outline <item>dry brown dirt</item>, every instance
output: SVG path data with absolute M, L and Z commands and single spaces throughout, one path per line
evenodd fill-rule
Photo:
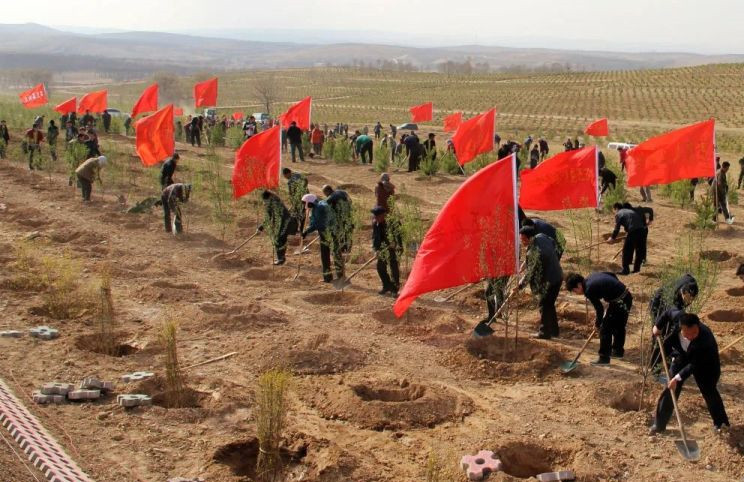
M 209 481 L 252 480 L 257 452 L 253 393 L 258 374 L 269 366 L 282 365 L 295 373 L 283 453 L 288 480 L 379 481 L 422 480 L 429 451 L 450 453 L 454 464 L 464 454 L 490 448 L 501 456 L 506 469 L 492 480 L 520 480 L 548 470 L 572 469 L 582 481 L 615 480 L 739 480 L 744 474 L 744 410 L 741 401 L 744 379 L 741 346 L 725 355 L 721 391 L 734 428 L 729 436 L 715 437 L 703 400 L 691 382 L 680 399 L 689 435 L 702 446 L 702 460 L 697 464 L 684 463 L 674 448 L 674 421 L 668 436 L 649 437 L 650 409 L 662 387 L 649 382 L 644 410 L 638 411 L 640 386 L 639 363 L 642 303 L 637 303 L 628 328 L 627 357 L 608 368 L 593 368 L 587 363 L 596 356 L 597 342 L 592 342 L 575 373 L 562 377 L 557 364 L 573 356 L 590 330 L 583 301 L 561 292 L 559 310 L 564 337 L 548 342 L 525 338 L 534 329 L 538 314 L 527 302 L 520 304 L 518 340 L 514 326 L 488 340 L 472 341 L 471 330 L 486 312 L 475 287 L 446 303 L 434 303 L 434 293 L 418 300 L 407 315 L 397 320 L 390 311 L 392 299 L 378 296 L 379 281 L 373 267 L 365 271 L 341 294 L 321 282 L 317 249 L 304 259 L 304 268 L 295 282 L 297 256 L 281 267 L 271 267 L 271 247 L 262 236 L 231 257 L 211 259 L 255 230 L 255 219 L 240 219 L 238 236 L 223 243 L 204 209 L 189 211 L 188 233 L 177 239 L 163 232 L 161 213 L 128 215 L 114 193 L 94 189 L 93 202 L 85 206 L 63 177 L 30 173 L 18 162 L 0 161 L 0 263 L 4 282 L 14 259 L 12 246 L 33 231 L 41 235 L 33 242 L 41 254 L 68 251 L 83 263 L 82 280 L 90 280 L 107 262 L 111 267 L 122 355 L 114 358 L 90 350 L 95 323 L 85 312 L 73 319 L 49 319 L 37 292 L 0 285 L 1 329 L 23 329 L 45 323 L 61 329 L 60 339 L 44 343 L 30 338 L 0 340 L 0 374 L 93 479 L 104 481 L 162 481 L 171 476 L 200 476 Z M 42 407 L 27 401 L 30 392 L 46 381 L 76 381 L 92 374 L 109 380 L 139 369 L 163 373 L 162 353 L 157 338 L 161 322 L 171 316 L 180 321 L 179 353 L 184 366 L 235 351 L 234 357 L 187 371 L 193 402 L 189 408 L 168 409 L 158 404 L 147 409 L 123 410 L 109 397 L 95 403 Z M 744 249 L 741 224 L 721 227 L 709 240 L 708 256 L 722 263 L 718 285 L 703 314 L 723 346 L 744 331 L 744 292 L 733 262 Z M 693 217 L 656 195 L 657 220 L 651 230 L 649 262 L 643 273 L 625 278 L 641 300 L 656 288 L 661 265 L 675 253 L 674 242 L 683 221 Z M 368 167 L 337 165 L 317 160 L 290 166 L 311 174 L 311 191 L 318 193 L 323 182 L 346 186 L 356 202 L 369 206 L 377 175 Z M 392 171 L 394 184 L 421 203 L 424 217 L 430 219 L 458 185 L 459 177 L 444 176 L 447 182 L 430 182 L 415 175 Z M 117 393 L 141 391 L 162 397 L 162 378 L 147 383 L 116 387 Z M 2 449 L 0 463 L 17 480 L 23 480 L 23 469 Z M 200 162 L 193 149 L 179 144 L 186 166 Z M 562 213 L 543 213 L 564 228 L 569 224 Z M 619 247 L 601 247 L 602 267 Z M 601 216 L 601 230 L 611 231 L 611 216 Z M 364 258 L 370 254 L 369 240 L 365 239 Z

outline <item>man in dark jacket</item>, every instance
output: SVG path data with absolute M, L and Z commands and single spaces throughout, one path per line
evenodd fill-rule
M 600 194 L 603 195 L 610 186 L 610 184 L 613 190 L 616 188 L 617 175 L 613 171 L 606 167 L 604 167 L 599 169 L 599 174 L 601 181 L 601 190 Z
M 644 227 L 642 231 L 642 238 L 640 242 L 640 248 L 639 255 L 642 264 L 645 264 L 647 253 L 647 243 L 649 228 L 653 222 L 654 218 L 654 213 L 653 208 L 641 206 L 633 206 L 629 203 L 623 203 L 623 208 L 633 210 L 640 215 L 644 223 Z
M 297 126 L 296 122 L 293 121 L 290 126 L 287 130 L 287 134 L 286 136 L 289 143 L 290 147 L 292 162 L 296 162 L 296 151 L 300 151 L 299 152 L 300 161 L 304 161 L 304 155 L 302 145 L 302 130 Z
M 664 351 L 672 356 L 670 379 L 657 404 L 654 422 L 650 430 L 652 434 L 664 431 L 673 411 L 673 403 L 670 390 L 674 390 L 677 398 L 679 398 L 683 385 L 688 378 L 693 375 L 711 416 L 714 430 L 718 432 L 725 426 L 730 426 L 723 402 L 717 388 L 721 373 L 718 346 L 715 338 L 710 329 L 693 314 L 683 314 L 679 320 L 679 325 L 671 334 L 664 345 Z M 658 336 L 661 332 L 654 326 L 654 334 Z
M 110 113 L 106 110 L 102 113 L 102 120 L 105 133 L 109 133 L 111 124 L 112 117 Z
M 86 109 L 85 113 L 81 119 L 81 127 L 90 127 L 94 125 L 95 123 L 95 119 L 88 109 L 87 111 Z
M 575 273 L 569 273 L 566 280 L 566 289 L 576 294 L 585 296 L 592 304 L 596 311 L 595 325 L 600 333 L 599 359 L 591 364 L 598 365 L 609 365 L 611 356 L 619 359 L 624 356 L 624 347 L 626 335 L 626 329 L 629 313 L 632 306 L 632 296 L 625 285 L 620 281 L 615 274 L 607 272 L 596 272 L 589 275 L 586 279 Z M 602 301 L 608 303 L 606 312 Z
M 539 330 L 533 337 L 543 339 L 548 339 L 559 336 L 559 330 L 555 303 L 561 287 L 563 273 L 556 252 L 556 246 L 554 240 L 543 234 L 538 234 L 534 226 L 525 226 L 520 229 L 520 236 L 522 244 L 527 247 L 526 264 L 526 272 L 520 283 L 511 291 L 514 293 L 529 283 L 532 292 L 538 299 L 540 313 L 541 317 Z
M 629 266 L 634 260 L 634 266 L 633 273 L 639 273 L 643 259 L 642 256 L 645 251 L 645 246 L 641 246 L 644 240 L 643 231 L 646 224 L 641 216 L 637 212 L 632 209 L 624 208 L 621 203 L 616 203 L 612 206 L 615 213 L 615 227 L 611 236 L 612 241 L 616 239 L 620 231 L 620 227 L 623 227 L 627 233 L 624 242 L 622 254 L 622 271 L 617 274 L 626 275 L 630 274 Z
M 408 160 L 408 172 L 413 172 L 419 169 L 419 165 L 421 158 L 422 151 L 419 139 L 415 132 L 413 132 L 406 136 L 403 141 L 406 149 Z
M 59 129 L 56 125 L 54 120 L 50 120 L 47 131 L 47 142 L 49 146 L 51 156 L 53 161 L 57 161 L 57 153 L 56 148 L 57 144 L 57 140 L 59 136 Z
M 7 146 L 10 140 L 10 137 L 6 122 L 5 120 L 0 120 L 0 159 L 4 159 Z
M 393 297 L 397 297 L 400 283 L 398 258 L 402 251 L 402 237 L 401 230 L 399 225 L 389 226 L 385 218 L 386 210 L 379 206 L 377 206 L 371 211 L 374 216 L 374 221 L 372 227 L 372 235 L 373 247 L 377 255 L 377 271 L 382 283 L 382 289 L 377 293 L 383 295 L 390 293 Z
M 283 168 L 282 173 L 287 182 L 289 196 L 290 212 L 297 220 L 300 231 L 304 230 L 305 220 L 305 209 L 302 201 L 302 197 L 309 193 L 308 186 L 308 181 L 306 177 L 299 173 L 295 173 L 289 168 Z
M 65 125 L 65 141 L 68 148 L 69 144 L 72 140 L 78 139 L 78 130 L 75 126 L 73 122 L 68 120 Z
M 298 228 L 297 219 L 292 216 L 287 208 L 282 202 L 278 195 L 269 191 L 263 191 L 262 196 L 265 209 L 265 214 L 263 223 L 257 227 L 257 231 L 261 231 L 266 230 L 272 241 L 276 255 L 276 259 L 273 265 L 283 265 L 286 261 L 287 239 L 289 235 L 297 234 Z
M 603 169 L 606 165 L 606 160 L 605 156 L 601 150 L 597 150 L 597 155 L 598 169 Z
M 353 235 L 354 225 L 351 199 L 347 192 L 340 189 L 334 189 L 329 185 L 324 185 L 322 189 L 326 197 L 326 201 L 333 211 L 335 221 L 334 238 L 334 242 L 338 244 L 340 253 L 348 253 L 351 251 Z
M 435 137 L 435 133 L 429 133 L 426 141 L 424 141 L 423 145 L 426 156 L 431 158 L 432 160 L 436 160 L 437 155 Z
M 692 303 L 699 293 L 699 287 L 696 280 L 691 274 L 687 273 L 668 285 L 658 288 L 653 295 L 649 303 L 649 310 L 652 320 L 656 320 L 663 312 L 670 308 L 683 309 Z
M 195 144 L 201 147 L 201 136 L 203 121 L 200 120 L 202 116 L 193 117 L 189 126 L 188 137 L 189 135 L 192 148 Z
M 717 205 L 717 209 L 714 213 L 714 222 L 717 218 L 718 211 L 722 213 L 727 224 L 733 224 L 735 218 L 729 213 L 728 198 L 728 188 L 727 175 L 731 164 L 727 161 L 722 163 L 715 176 L 715 180 L 712 186 L 714 191 L 714 198 Z
M 536 142 L 532 148 L 530 152 L 530 168 L 533 169 L 537 166 L 540 160 L 540 155 L 539 146 Z
M 564 251 L 563 247 L 559 242 L 557 229 L 551 223 L 539 218 L 529 218 L 525 217 L 520 224 L 522 226 L 534 226 L 537 234 L 544 234 L 553 240 L 555 244 L 557 257 L 560 260 Z
M 160 180 L 161 188 L 164 188 L 174 183 L 173 176 L 177 168 L 178 160 L 179 162 L 180 157 L 178 153 L 174 153 L 173 156 L 166 160 L 163 164 L 161 168 L 161 173 Z
M 740 160 L 739 158 L 740 172 L 738 178 L 737 190 L 742 188 L 742 181 L 744 181 L 744 158 L 743 156 Z
M 166 232 L 172 232 L 172 226 L 175 226 L 175 234 L 182 233 L 182 218 L 179 203 L 184 203 L 188 202 L 192 188 L 191 184 L 176 183 L 168 186 L 162 191 L 161 198 L 164 214 L 164 226 Z M 171 220 L 171 212 L 173 212 L 175 218 Z
M 333 241 L 334 217 L 333 211 L 325 201 L 318 200 L 316 196 L 312 194 L 306 194 L 301 198 L 306 207 L 311 213 L 308 227 L 302 233 L 303 239 L 312 232 L 317 231 L 320 238 L 320 252 L 322 269 L 324 282 L 329 283 L 333 282 L 333 274 L 331 270 L 331 251 L 333 247 L 336 272 L 339 279 L 344 277 L 343 266 L 337 263 L 340 258 L 340 254 L 337 247 Z
M 540 138 L 538 142 L 540 149 L 541 161 L 542 161 L 548 156 L 549 152 L 549 147 L 548 143 L 544 138 Z

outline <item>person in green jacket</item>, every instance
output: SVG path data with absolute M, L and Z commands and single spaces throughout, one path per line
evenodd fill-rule
M 362 164 L 368 163 L 371 164 L 373 159 L 373 141 L 371 137 L 365 134 L 361 134 L 358 130 L 356 131 L 355 148 L 356 152 L 360 157 Z M 368 157 L 368 161 L 364 160 Z

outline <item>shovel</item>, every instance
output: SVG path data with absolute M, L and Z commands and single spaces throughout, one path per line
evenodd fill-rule
M 742 335 L 728 345 L 723 348 L 719 351 L 719 354 L 721 354 L 728 350 L 729 349 L 734 346 L 738 343 L 743 339 L 744 339 L 744 335 Z
M 300 250 L 296 250 L 292 253 L 295 255 L 298 255 L 306 253 L 310 252 L 309 251 L 309 247 L 314 244 L 318 240 L 320 236 L 318 236 L 311 241 L 306 245 L 304 247 L 302 253 Z
M 474 329 L 472 336 L 475 338 L 481 338 L 492 335 L 494 331 L 490 326 L 496 319 L 500 314 L 505 307 L 512 296 L 512 293 L 510 293 L 501 305 L 493 316 L 487 321 L 482 321 L 478 323 Z
M 596 333 L 596 326 L 587 339 L 574 359 L 570 362 L 564 362 L 560 364 L 560 369 L 563 374 L 567 374 L 573 371 L 578 365 L 578 360 L 592 339 Z
M 256 231 L 253 235 L 250 236 L 243 242 L 231 251 L 226 253 L 220 253 L 216 255 L 211 258 L 212 260 L 213 261 L 220 257 L 225 256 L 231 255 L 235 253 L 244 246 L 256 236 L 260 233 L 260 231 Z
M 461 293 L 467 289 L 472 285 L 470 284 L 469 284 L 457 290 L 449 295 L 445 297 L 439 296 L 434 299 L 434 301 L 438 303 L 442 303 L 448 301 L 455 296 Z
M 675 445 L 682 456 L 689 461 L 696 461 L 700 459 L 700 449 L 696 441 L 687 439 L 681 417 L 678 409 L 677 398 L 674 390 L 669 390 L 673 402 L 675 414 L 678 422 L 680 432 L 682 439 L 680 440 L 675 440 Z M 658 343 L 667 380 L 671 379 L 668 369 L 663 345 L 661 339 L 657 336 L 657 343 Z
M 357 270 L 347 277 L 339 278 L 333 281 L 333 287 L 337 290 L 342 290 L 346 287 L 350 285 L 350 280 L 358 274 L 365 268 L 370 264 L 378 258 L 376 253 L 375 256 L 366 262 L 359 268 Z

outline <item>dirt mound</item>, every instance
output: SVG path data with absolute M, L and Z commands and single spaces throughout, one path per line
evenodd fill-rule
M 109 355 L 107 351 L 107 346 L 103 343 L 98 334 L 79 335 L 75 341 L 75 347 L 81 350 L 102 354 Z M 115 338 L 115 342 L 112 347 L 112 356 L 117 357 L 123 357 L 133 355 L 140 349 L 132 344 L 118 341 L 127 339 L 129 335 L 122 333 L 118 333 Z
M 585 324 L 588 320 L 586 311 L 573 308 L 569 308 L 563 305 L 558 311 L 559 323 L 563 320 L 572 321 L 570 322 Z M 593 316 L 593 312 L 589 314 Z
M 368 194 L 373 192 L 371 188 L 357 184 L 349 183 L 347 184 L 342 184 L 337 186 L 337 189 L 340 189 L 346 191 L 351 194 Z
M 264 365 L 268 368 L 275 366 L 285 366 L 297 374 L 306 375 L 316 375 L 346 372 L 358 368 L 364 364 L 366 356 L 363 352 L 339 340 L 328 340 L 328 335 L 324 333 L 302 344 L 289 347 L 273 347 L 263 355 L 267 361 Z
M 726 290 L 726 293 L 730 296 L 735 297 L 739 297 L 744 296 L 744 287 L 738 287 L 736 288 L 731 288 Z
M 561 338 L 568 339 L 586 339 L 591 334 L 593 327 L 591 323 L 587 324 L 583 323 L 583 317 L 581 323 L 567 322 L 560 322 L 560 330 Z
M 259 303 L 252 303 L 245 305 L 234 305 L 218 303 L 202 303 L 198 305 L 200 310 L 205 314 L 210 315 L 207 320 L 206 325 L 220 329 L 230 330 L 250 328 L 259 328 L 281 323 L 286 323 L 287 319 L 284 315 L 270 308 L 264 306 Z
M 741 364 L 742 361 L 744 361 L 744 353 L 735 347 L 735 346 L 728 349 L 724 352 L 720 354 L 720 359 L 722 363 L 727 364 Z M 720 347 L 723 348 L 723 346 Z
M 201 299 L 203 294 L 197 283 L 180 283 L 172 281 L 168 279 L 161 279 L 153 282 L 148 286 L 141 286 L 138 291 L 143 299 L 150 301 L 159 301 L 166 300 L 182 302 L 183 301 L 191 302 Z
M 465 376 L 472 378 L 489 378 L 507 380 L 544 380 L 546 376 L 558 376 L 560 363 L 564 358 L 559 348 L 551 342 L 520 338 L 515 350 L 513 338 L 508 338 L 505 344 L 504 337 L 492 336 L 481 338 L 471 338 L 466 341 L 464 347 L 456 348 L 444 355 L 442 363 L 446 365 L 458 367 Z
M 404 316 L 398 319 L 389 307 L 372 313 L 372 318 L 381 323 L 386 330 L 397 335 L 404 335 L 434 346 L 450 348 L 462 344 L 462 335 L 469 331 L 469 324 L 455 313 L 451 311 L 430 309 L 422 307 L 415 307 L 408 310 Z
M 246 271 L 241 275 L 243 279 L 259 281 L 264 281 L 272 279 L 272 270 L 267 268 L 253 268 Z
M 324 310 L 339 312 L 347 312 L 353 307 L 357 307 L 365 302 L 370 300 L 369 296 L 359 293 L 344 291 L 335 291 L 331 292 L 323 292 L 305 296 L 303 300 L 313 305 L 322 306 Z
M 503 471 L 510 476 L 522 479 L 529 479 L 542 473 L 555 471 L 567 468 L 570 460 L 570 454 L 561 450 L 528 442 L 510 442 L 500 447 L 494 451 L 503 464 Z
M 221 254 L 219 253 L 215 254 L 210 252 L 203 254 L 200 256 L 222 269 L 239 269 L 244 268 L 248 265 L 249 266 L 258 264 L 255 258 L 248 256 L 244 256 L 239 253 L 227 254 L 228 253 Z
M 700 253 L 701 258 L 708 260 L 720 262 L 724 262 L 729 260 L 734 257 L 734 254 L 726 251 L 718 250 L 711 250 L 707 251 L 704 251 Z
M 310 404 L 314 406 L 324 418 L 346 420 L 362 428 L 376 430 L 394 430 L 427 427 L 431 428 L 445 421 L 458 421 L 473 411 L 472 400 L 440 386 L 430 386 L 423 384 L 410 384 L 407 380 L 395 381 L 390 379 L 376 380 L 365 379 L 356 381 L 350 384 L 335 382 L 318 383 L 306 392 Z
M 708 314 L 707 317 L 710 321 L 719 322 L 740 322 L 744 321 L 744 310 L 717 310 Z
M 200 408 L 205 400 L 209 398 L 209 395 L 187 387 L 183 391 L 181 395 L 181 401 L 177 407 L 173 405 L 173 400 L 175 399 L 170 392 L 163 391 L 152 395 L 152 404 L 166 408 L 199 408 Z

